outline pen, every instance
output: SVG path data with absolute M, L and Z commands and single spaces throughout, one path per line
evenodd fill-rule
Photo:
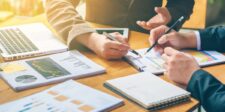
M 174 30 L 174 26 L 175 27 L 183 21 L 184 17 L 185 16 L 181 16 L 170 28 L 162 35 L 168 34 L 173 28 Z M 146 54 L 154 47 L 158 44 L 159 37 L 154 44 L 149 48 L 147 50 L 145 53 Z
M 109 34 L 105 32 L 103 32 L 103 36 L 104 34 L 108 39 L 119 42 L 116 38 Z M 134 53 L 134 54 L 139 56 L 142 57 L 138 52 L 132 49 L 129 49 L 130 52 Z

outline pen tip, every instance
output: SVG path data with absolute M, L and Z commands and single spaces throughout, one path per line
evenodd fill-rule
M 148 53 L 146 52 L 143 54 L 146 55 Z

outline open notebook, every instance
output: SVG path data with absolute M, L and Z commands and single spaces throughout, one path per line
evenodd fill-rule
M 145 47 L 144 49 L 136 50 L 144 57 L 140 57 L 130 52 L 129 51 L 125 58 L 127 61 L 128 62 L 137 69 L 142 72 L 143 71 L 148 71 L 154 74 L 160 74 L 164 72 L 165 70 L 163 67 L 164 60 L 161 57 L 161 55 L 153 50 L 152 50 L 148 53 L 145 56 L 144 53 L 145 53 L 147 49 Z M 198 62 L 201 67 L 206 66 L 217 64 L 225 62 L 225 56 L 222 54 L 218 52 L 214 51 L 199 51 L 187 50 L 182 51 L 190 54 L 195 57 L 195 58 Z
M 89 87 L 79 83 L 72 80 L 71 80 L 64 82 L 39 93 L 11 102 L 1 105 L 0 106 L 0 112 L 98 112 L 109 111 L 123 105 L 123 101 L 122 100 L 102 92 Z
M 190 97 L 190 93 L 182 89 L 167 82 L 152 74 L 148 72 L 142 72 L 140 73 L 123 77 L 106 81 L 104 85 L 108 88 L 121 95 L 135 102 L 145 108 L 151 110 L 155 110 L 170 106 L 179 103 L 183 102 L 188 101 Z
M 76 79 L 94 75 L 100 74 L 105 72 L 105 68 L 97 64 L 86 57 L 79 52 L 75 50 L 73 51 L 69 51 L 62 53 L 54 54 L 52 55 L 35 58 L 17 61 L 5 63 L 0 64 L 0 69 L 1 69 L 0 73 L 3 79 L 14 89 L 18 91 L 35 87 L 46 85 L 51 83 L 55 83 L 66 80 L 71 78 Z

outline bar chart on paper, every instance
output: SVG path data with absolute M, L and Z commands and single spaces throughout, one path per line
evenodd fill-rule
M 184 52 L 191 54 L 196 60 L 199 64 L 201 67 L 212 65 L 223 63 L 225 62 L 225 56 L 223 54 L 216 51 L 199 51 L 185 50 Z
M 70 80 L 60 84 L 42 92 L 29 96 L 13 102 L 1 105 L 0 108 L 0 112 L 95 112 L 104 111 L 108 109 L 113 109 L 123 104 L 123 101 L 114 97 L 99 91 L 86 86 L 74 81 Z
M 218 59 L 209 53 L 205 51 L 198 51 L 200 52 L 192 51 L 184 51 L 190 54 L 195 57 L 196 60 L 200 63 L 208 62 L 217 60 Z

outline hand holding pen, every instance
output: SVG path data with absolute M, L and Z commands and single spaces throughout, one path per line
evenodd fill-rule
M 113 41 L 115 41 L 119 42 L 115 37 L 105 32 L 103 32 L 103 36 L 104 35 L 109 39 Z M 130 49 L 128 50 L 138 56 L 142 57 L 138 52 L 132 49 Z
M 150 50 L 151 52 L 151 48 L 152 50 L 157 44 L 158 46 L 158 41 L 161 37 L 162 36 L 171 32 L 177 25 L 181 24 L 184 19 L 183 15 L 182 17 L 181 17 L 168 29 L 163 31 L 165 32 L 159 37 L 156 38 L 158 39 L 156 39 L 154 44 L 149 48 L 147 50 L 145 53 L 146 55 Z M 152 33 L 151 35 L 153 35 Z

